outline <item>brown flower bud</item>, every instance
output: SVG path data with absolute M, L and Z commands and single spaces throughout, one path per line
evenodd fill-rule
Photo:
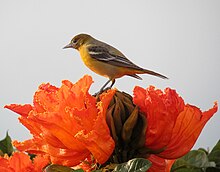
M 138 157 L 147 157 L 148 153 L 145 149 L 145 136 L 147 125 L 146 117 L 140 112 L 138 107 L 133 104 L 132 97 L 128 94 L 124 92 L 116 91 L 116 92 L 107 110 L 106 119 L 108 125 L 112 136 L 115 142 L 115 149 L 113 153 L 108 162 L 115 163 L 120 163 L 125 162 L 133 158 Z

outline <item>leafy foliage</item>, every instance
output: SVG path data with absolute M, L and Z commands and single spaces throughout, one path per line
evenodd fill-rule
M 202 149 L 197 150 L 193 150 L 184 156 L 176 160 L 171 169 L 171 172 L 219 172 L 220 170 L 220 141 L 218 141 L 218 142 L 211 152 L 209 153 Z
M 215 172 L 220 171 L 220 139 L 218 142 L 212 150 L 208 156 L 209 161 L 211 161 L 215 162 L 216 166 L 215 168 L 209 168 L 208 167 L 207 172 Z
M 134 159 L 128 161 L 128 162 L 120 164 L 112 171 L 114 172 L 146 172 L 151 166 L 151 162 L 145 159 L 141 158 L 136 158 Z
M 45 171 L 48 172 L 85 172 L 81 169 L 77 170 L 74 170 L 68 167 L 60 165 L 52 164 L 54 165 L 50 165 L 46 167 Z
M 12 141 L 10 135 L 9 137 L 8 133 L 7 131 L 6 136 L 3 140 L 0 141 L 0 155 L 7 154 L 10 156 L 12 153 L 14 149 L 13 148 L 11 141 Z

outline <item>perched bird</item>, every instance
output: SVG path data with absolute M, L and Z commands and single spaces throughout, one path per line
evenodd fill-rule
M 72 48 L 77 49 L 80 53 L 81 58 L 87 67 L 96 73 L 105 77 L 109 78 L 109 79 L 103 86 L 99 92 L 103 91 L 109 82 L 112 81 L 110 88 L 114 85 L 116 77 L 117 78 L 119 78 L 125 75 L 127 75 L 138 79 L 142 79 L 141 77 L 136 74 L 148 74 L 156 76 L 165 79 L 169 79 L 165 76 L 150 70 L 144 69 L 136 65 L 128 59 L 121 52 L 115 48 L 105 43 L 98 40 L 87 34 L 79 34 L 74 37 L 69 44 L 64 47 L 64 49 L 68 48 Z

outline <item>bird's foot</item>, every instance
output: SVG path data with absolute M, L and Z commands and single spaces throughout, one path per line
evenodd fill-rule
M 104 89 L 102 89 L 93 95 L 95 97 L 99 97 L 100 94 L 110 89 L 111 89 L 111 87 L 107 87 Z

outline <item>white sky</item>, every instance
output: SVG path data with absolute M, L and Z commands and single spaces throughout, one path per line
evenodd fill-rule
M 75 35 L 79 33 L 87 33 L 118 48 L 131 60 L 142 67 L 159 72 L 169 77 L 168 81 L 142 74 L 142 81 L 127 77 L 116 80 L 115 88 L 131 93 L 135 85 L 146 87 L 150 84 L 162 89 L 166 87 L 175 88 L 185 101 L 206 110 L 213 106 L 214 101 L 220 101 L 220 9 L 220 0 L 214 0 L 135 0 L 113 0 L 109 1 L 99 0 L 88 1 L 82 0 L 61 0 L 22 0 L 18 1 L 8 0 L 1 0 L 0 7 L 0 71 L 1 78 L 0 95 L 0 140 L 4 137 L 8 129 L 13 139 L 23 140 L 30 137 L 29 132 L 17 120 L 18 115 L 2 107 L 6 104 L 15 103 L 32 103 L 33 94 L 41 83 L 48 82 L 59 87 L 63 79 L 68 79 L 75 82 L 85 74 L 91 75 L 95 82 L 91 89 L 91 94 L 96 91 L 105 83 L 106 79 L 92 72 L 83 65 L 79 56 L 78 52 L 70 49 L 66 50 L 62 49 L 71 39 Z M 212 147 L 220 138 L 220 112 L 218 112 L 208 123 L 197 142 L 195 147 Z

